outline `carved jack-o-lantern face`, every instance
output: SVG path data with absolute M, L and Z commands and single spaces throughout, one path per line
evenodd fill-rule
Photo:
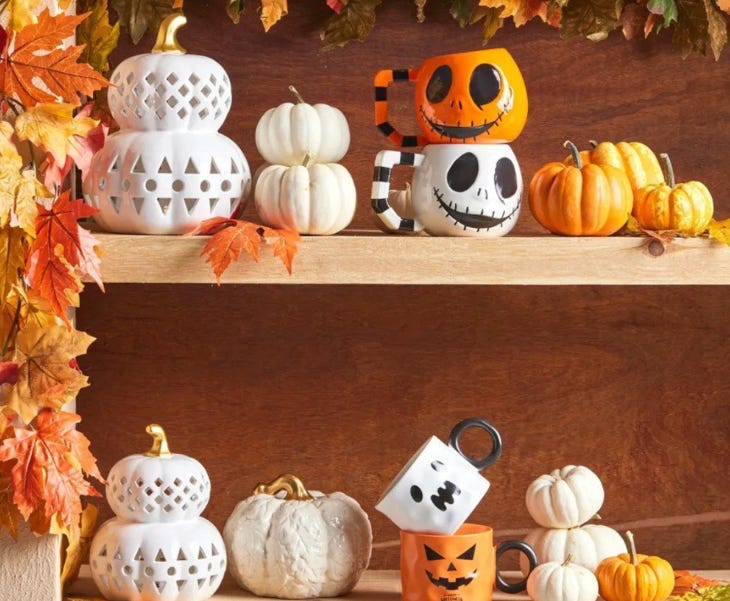
M 453 548 L 437 550 L 428 545 L 424 545 L 424 550 L 427 568 L 425 570 L 425 575 L 432 584 L 450 591 L 455 591 L 472 583 L 478 576 L 477 562 L 474 561 L 478 545 L 474 543 L 455 557 L 449 556 L 453 552 Z
M 527 94 L 523 78 L 512 56 L 502 48 L 438 56 L 428 59 L 423 64 L 417 78 L 415 96 L 417 120 L 428 141 L 435 143 L 499 143 L 510 142 L 518 136 L 525 125 L 527 114 Z

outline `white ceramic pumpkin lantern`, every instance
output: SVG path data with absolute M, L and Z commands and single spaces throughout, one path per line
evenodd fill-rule
M 117 516 L 104 523 L 93 538 L 89 555 L 92 576 L 102 595 L 111 601 L 202 601 L 212 596 L 219 587 L 226 569 L 226 551 L 222 538 L 214 525 L 200 516 L 210 497 L 210 482 L 206 471 L 198 461 L 185 455 L 170 453 L 164 431 L 158 425 L 149 425 L 147 431 L 154 439 L 153 447 L 146 453 L 126 457 L 113 466 L 108 476 L 107 499 Z
M 83 186 L 85 200 L 100 211 L 94 218 L 105 229 L 116 232 L 155 234 L 182 234 L 192 230 L 205 218 L 231 216 L 250 190 L 251 180 L 249 166 L 242 152 L 234 142 L 217 131 L 225 119 L 231 106 L 231 84 L 222 66 L 209 57 L 186 54 L 176 39 L 177 30 L 186 22 L 183 14 L 175 13 L 162 21 L 153 53 L 130 57 L 121 63 L 112 74 L 109 95 L 110 111 L 122 129 L 107 138 L 105 145 L 93 158 Z
M 372 532 L 367 515 L 355 500 L 340 492 L 327 495 L 315 492 L 309 493 L 297 477 L 285 474 L 269 484 L 259 484 L 252 496 L 240 502 L 228 519 L 223 532 L 229 559 L 229 570 L 240 586 L 260 596 L 294 599 L 337 596 L 347 593 L 353 588 L 368 565 L 371 552 Z
M 296 104 L 288 102 L 267 110 L 258 122 L 255 135 L 257 148 L 267 163 L 291 166 L 301 165 L 306 155 L 310 155 L 312 162 L 323 163 L 335 163 L 345 155 L 349 147 L 350 133 L 347 121 L 343 113 L 335 107 L 322 103 L 313 105 L 307 104 L 293 86 L 289 86 L 289 90 L 294 94 L 297 100 Z
M 550 562 L 556 562 L 561 563 L 569 554 L 572 558 L 572 564 L 580 565 L 593 572 L 603 559 L 627 552 L 626 544 L 618 532 L 606 526 L 595 524 L 588 524 L 568 529 L 555 529 L 537 528 L 530 531 L 524 539 L 534 550 L 540 564 Z M 525 575 L 529 567 L 528 562 L 521 559 L 521 567 Z
M 301 234 L 322 235 L 330 235 L 340 231 L 349 225 L 354 215 L 356 207 L 356 191 L 353 179 L 345 167 L 337 163 L 319 164 L 310 164 L 311 157 L 307 155 L 304 164 L 295 166 L 271 165 L 262 170 L 257 179 L 255 194 L 256 209 L 262 221 L 272 227 L 295 230 Z
M 540 476 L 529 485 L 525 498 L 528 511 L 535 522 L 546 528 L 571 528 L 585 523 L 595 515 L 602 505 L 604 498 L 604 489 L 598 476 L 587 467 L 569 465 Z
M 581 566 L 572 562 L 572 556 L 567 556 L 564 561 L 560 562 L 553 561 L 539 565 L 530 573 L 527 582 L 527 592 L 532 601 L 595 601 L 598 596 L 598 581 L 592 572 Z

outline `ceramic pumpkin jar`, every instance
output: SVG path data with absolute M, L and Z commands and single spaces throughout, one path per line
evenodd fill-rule
M 640 227 L 650 230 L 674 230 L 686 235 L 697 235 L 703 233 L 712 219 L 714 210 L 713 198 L 706 186 L 702 182 L 694 181 L 677 184 L 671 162 L 667 154 L 660 154 L 666 173 L 666 181 L 641 188 L 637 191 L 633 212 Z
M 104 147 L 94 155 L 83 187 L 85 200 L 100 211 L 94 218 L 102 228 L 115 232 L 157 234 L 182 234 L 192 230 L 203 220 L 215 216 L 229 217 L 237 210 L 242 198 L 248 194 L 251 180 L 249 166 L 242 152 L 234 142 L 217 131 L 225 119 L 231 106 L 231 86 L 228 76 L 220 64 L 208 57 L 186 54 L 176 39 L 177 30 L 185 23 L 185 16 L 175 12 L 161 23 L 156 45 L 151 53 L 134 56 L 123 61 L 112 74 L 109 95 L 110 110 L 121 129 L 107 139 Z
M 104 523 L 95 535 L 90 548 L 89 558 L 92 576 L 101 593 L 111 601 L 202 601 L 213 595 L 220 585 L 226 566 L 226 550 L 220 534 L 212 523 L 200 517 L 210 497 L 210 482 L 206 471 L 198 461 L 190 457 L 170 452 L 165 434 L 161 427 L 153 424 L 146 429 L 155 442 L 148 453 L 128 456 L 113 466 L 108 476 L 107 499 L 117 516 Z
M 355 500 L 340 492 L 324 495 L 313 491 L 309 493 L 299 479 L 291 475 L 283 475 L 269 484 L 261 484 L 255 489 L 254 494 L 238 504 L 227 521 L 223 532 L 230 561 L 229 570 L 240 586 L 260 596 L 294 599 L 337 596 L 349 592 L 355 585 L 368 564 L 371 552 L 372 532 L 367 515 Z

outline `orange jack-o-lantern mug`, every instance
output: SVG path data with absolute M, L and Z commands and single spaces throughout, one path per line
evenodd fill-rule
M 454 535 L 438 535 L 401 531 L 401 576 L 403 601 L 491 601 L 494 586 L 507 593 L 515 593 L 525 590 L 527 578 L 515 583 L 509 583 L 504 580 L 497 569 L 497 561 L 506 550 L 515 549 L 525 554 L 530 562 L 530 573 L 538 562 L 532 547 L 521 541 L 505 541 L 495 548 L 492 527 L 466 523 Z
M 436 56 L 426 59 L 420 67 L 415 69 L 382 70 L 375 75 L 375 123 L 382 133 L 398 147 L 418 146 L 430 143 L 509 143 L 518 137 L 526 122 L 528 107 L 527 93 L 523 77 L 514 59 L 505 48 L 497 48 Z M 416 118 L 422 133 L 418 135 L 402 135 L 388 121 L 387 88 L 392 81 L 415 81 L 415 102 Z

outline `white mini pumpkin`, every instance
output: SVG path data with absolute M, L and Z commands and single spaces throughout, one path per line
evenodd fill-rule
M 229 570 L 240 586 L 260 596 L 294 599 L 337 596 L 347 593 L 353 588 L 368 565 L 371 551 L 372 531 L 367 515 L 355 500 L 340 492 L 327 495 L 314 492 L 310 496 L 299 479 L 290 475 L 283 475 L 269 485 L 259 485 L 252 496 L 238 503 L 225 525 L 223 535 L 229 559 Z M 286 498 L 276 494 L 286 490 Z
M 336 163 L 322 164 L 312 164 L 298 165 L 290 167 L 282 165 L 270 165 L 261 172 L 257 180 L 254 194 L 257 212 L 263 223 L 272 227 L 294 230 L 302 234 L 325 235 L 334 234 L 348 226 L 354 216 L 356 205 L 356 191 L 353 179 L 345 167 Z
M 530 531 L 524 539 L 534 550 L 540 564 L 548 562 L 562 562 L 569 554 L 574 564 L 580 565 L 593 572 L 601 561 L 607 557 L 615 556 L 627 552 L 626 544 L 618 532 L 606 526 L 595 524 L 590 524 L 568 529 L 553 529 L 537 528 Z M 521 569 L 526 574 L 529 568 L 527 561 L 521 558 Z
M 538 566 L 531 573 L 527 581 L 527 592 L 532 601 L 595 601 L 598 596 L 599 589 L 597 580 L 593 573 L 585 568 L 572 562 L 570 555 L 561 563 L 552 561 Z
M 333 163 L 339 161 L 348 151 L 350 140 L 350 132 L 346 118 L 340 110 L 327 104 L 318 104 L 312 105 L 305 103 L 296 90 L 291 85 L 290 89 L 297 98 L 297 104 L 287 102 L 266 111 L 257 124 L 255 138 L 257 147 L 261 155 L 268 163 L 292 166 L 302 164 L 305 156 L 310 154 L 314 163 Z
M 528 511 L 534 520 L 541 526 L 548 528 L 571 528 L 585 523 L 595 515 L 603 504 L 604 490 L 599 477 L 587 467 L 569 465 L 543 475 L 534 480 L 527 489 L 525 498 Z

